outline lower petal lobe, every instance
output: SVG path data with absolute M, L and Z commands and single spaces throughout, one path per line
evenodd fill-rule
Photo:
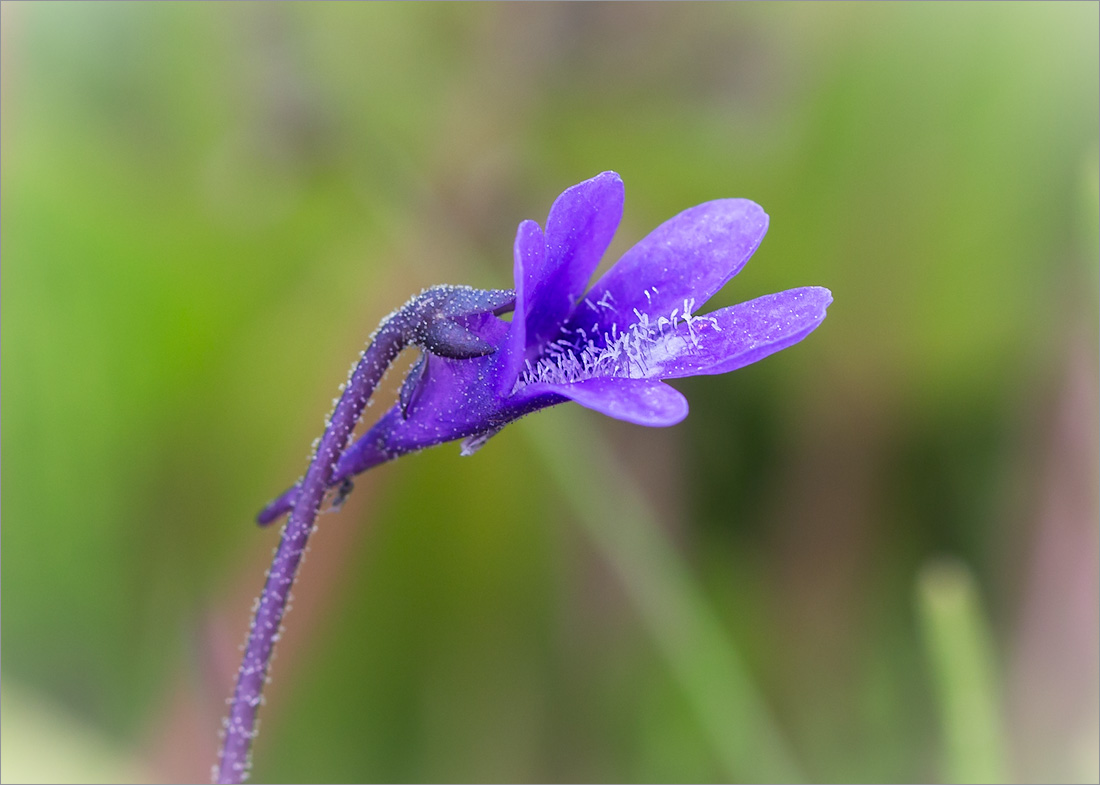
M 641 425 L 659 427 L 675 425 L 688 415 L 688 402 L 680 392 L 658 380 L 603 377 L 567 384 L 536 383 L 524 388 L 523 394 L 532 396 L 552 394 L 575 401 L 583 406 L 614 418 Z
M 803 287 L 761 297 L 702 316 L 693 318 L 690 325 L 681 321 L 675 330 L 676 341 L 664 341 L 664 346 L 675 346 L 678 350 L 657 358 L 651 358 L 649 376 L 663 379 L 699 375 L 721 374 L 743 367 L 802 340 L 821 323 L 832 300 L 831 291 L 821 287 Z

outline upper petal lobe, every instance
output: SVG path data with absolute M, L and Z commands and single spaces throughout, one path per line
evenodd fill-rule
M 685 301 L 695 300 L 693 307 L 700 307 L 732 277 L 738 273 L 762 241 L 768 226 L 768 216 L 759 205 L 747 199 L 723 199 L 705 203 L 686 210 L 662 224 L 627 252 L 592 288 L 570 318 L 567 329 L 586 328 L 598 323 L 600 332 L 608 331 L 616 322 L 620 329 L 634 321 L 634 309 L 655 316 L 667 316 L 675 309 L 682 313 Z
M 555 338 L 564 322 L 576 305 L 612 239 L 622 216 L 624 189 L 620 178 L 615 172 L 605 172 L 564 191 L 553 204 L 546 223 L 545 236 L 545 254 L 535 263 L 525 264 L 527 347 L 538 347 Z
M 524 364 L 527 341 L 526 325 L 531 307 L 532 271 L 542 269 L 545 265 L 546 246 L 543 233 L 536 221 L 526 220 L 519 225 L 514 243 L 513 273 L 515 298 L 514 311 L 507 338 L 500 347 L 498 360 L 499 366 L 498 392 L 505 394 L 510 391 Z

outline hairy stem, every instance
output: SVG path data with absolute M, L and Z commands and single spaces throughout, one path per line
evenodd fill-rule
M 384 321 L 356 366 L 331 417 L 304 477 L 260 596 L 257 602 L 228 717 L 224 722 L 224 739 L 216 772 L 216 781 L 220 783 L 241 783 L 249 776 L 251 742 L 256 734 L 256 717 L 275 644 L 279 638 L 282 619 L 286 610 L 292 586 L 322 501 L 335 467 L 367 402 L 389 365 L 413 338 L 413 329 L 419 320 L 418 303 L 414 300 Z
M 301 482 L 262 512 L 258 522 L 267 524 L 289 509 L 290 513 L 260 597 L 257 601 L 228 716 L 224 721 L 224 739 L 214 776 L 218 783 L 242 783 L 249 773 L 251 744 L 256 734 L 256 717 L 274 648 L 279 636 L 294 580 L 323 499 L 364 407 L 390 364 L 405 347 L 414 343 L 429 352 L 453 359 L 465 359 L 488 354 L 496 349 L 454 320 L 479 314 L 499 314 L 512 309 L 516 297 L 511 290 L 480 290 L 469 287 L 443 285 L 425 290 L 383 320 L 352 372 Z

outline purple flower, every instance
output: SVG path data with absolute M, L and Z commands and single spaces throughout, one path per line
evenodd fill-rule
M 351 476 L 409 452 L 462 437 L 464 454 L 471 454 L 506 424 L 535 410 L 571 400 L 613 417 L 649 426 L 673 425 L 687 416 L 687 400 L 663 380 L 735 370 L 799 341 L 819 325 L 832 296 L 819 286 L 793 289 L 699 316 L 695 311 L 740 270 L 762 240 L 769 219 L 754 202 L 737 199 L 716 200 L 691 208 L 663 224 L 628 252 L 585 295 L 585 288 L 622 218 L 623 188 L 619 175 L 608 171 L 565 191 L 550 209 L 545 232 L 533 221 L 522 222 L 515 241 L 515 291 L 443 287 L 428 289 L 385 318 L 353 369 L 314 452 L 304 478 L 259 514 L 260 524 L 291 511 L 255 610 L 231 703 L 215 777 L 220 782 L 241 782 L 247 776 L 257 709 L 294 580 L 327 488 L 339 486 L 339 499 L 349 491 Z M 390 363 L 409 345 L 423 352 L 405 380 L 397 402 L 361 439 L 345 449 L 356 422 Z M 512 308 L 511 321 L 499 318 Z
M 331 485 L 347 484 L 350 476 L 407 453 L 461 437 L 463 454 L 471 454 L 508 423 L 533 411 L 571 400 L 617 419 L 650 426 L 670 426 L 687 416 L 688 401 L 664 379 L 730 372 L 800 341 L 823 321 L 832 293 L 821 287 L 795 288 L 701 315 L 695 312 L 744 266 L 765 235 L 769 218 L 757 204 L 745 199 L 722 199 L 691 207 L 658 227 L 628 252 L 585 293 L 588 282 L 609 244 L 622 215 L 623 183 L 615 172 L 606 172 L 564 191 L 551 208 L 544 231 L 530 219 L 519 226 L 514 247 L 515 306 L 511 322 L 484 311 L 456 321 L 493 350 L 483 356 L 455 360 L 426 350 L 407 378 L 398 402 L 338 459 Z M 297 485 L 260 512 L 259 522 L 269 523 L 294 505 Z

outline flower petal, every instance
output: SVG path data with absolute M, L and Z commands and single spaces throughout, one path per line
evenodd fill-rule
M 566 384 L 535 383 L 523 389 L 523 396 L 542 396 L 549 394 L 562 396 L 589 408 L 614 418 L 641 425 L 659 427 L 675 425 L 688 415 L 688 402 L 681 393 L 663 382 L 653 379 L 610 378 L 605 377 Z
M 609 331 L 616 322 L 621 329 L 635 321 L 634 310 L 657 317 L 668 317 L 674 309 L 682 314 L 685 301 L 695 300 L 691 308 L 700 307 L 732 277 L 739 272 L 763 239 L 768 227 L 768 216 L 759 205 L 747 199 L 724 199 L 705 203 L 684 211 L 661 225 L 627 252 L 592 288 L 570 318 L 567 329 L 599 327 L 598 332 Z
M 524 364 L 527 341 L 526 336 L 527 315 L 530 309 L 531 286 L 529 282 L 531 276 L 530 271 L 541 269 L 544 265 L 546 249 L 543 233 L 536 221 L 526 220 L 519 225 L 514 243 L 514 278 L 515 304 L 508 337 L 498 352 L 499 374 L 499 392 L 504 395 L 510 391 Z
M 831 291 L 821 287 L 803 287 L 761 297 L 693 319 L 690 327 L 683 322 L 656 343 L 657 350 L 646 357 L 648 376 L 662 379 L 725 373 L 743 367 L 802 340 L 821 323 L 832 300 Z
M 539 263 L 525 267 L 528 298 L 526 314 L 527 346 L 536 348 L 557 337 L 562 325 L 576 305 L 612 239 L 621 219 L 624 195 L 623 182 L 615 172 L 605 172 L 566 190 L 554 202 L 547 219 L 545 237 L 546 252 Z

